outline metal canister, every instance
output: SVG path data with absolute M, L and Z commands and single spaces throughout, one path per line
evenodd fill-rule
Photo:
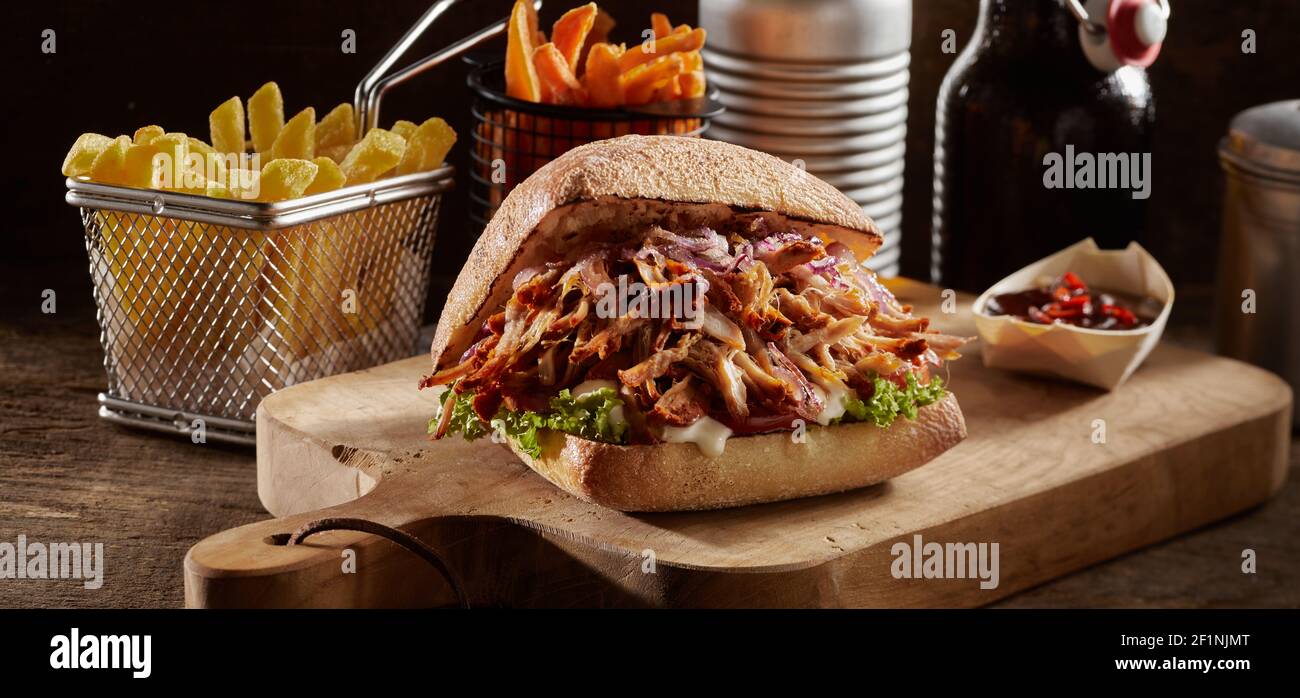
M 727 112 L 715 118 L 705 136 L 768 152 L 801 167 L 840 189 L 874 218 L 884 238 L 881 248 L 866 264 L 887 276 L 899 273 L 903 182 L 913 0 L 700 0 L 700 25 L 709 31 L 708 44 L 703 51 L 710 85 L 717 87 Z
M 1295 389 L 1300 389 L 1300 327 L 1294 308 L 1300 308 L 1300 99 L 1257 106 L 1236 116 L 1219 148 L 1220 161 L 1227 177 L 1220 265 L 1217 322 L 1217 342 L 1220 353 L 1253 363 L 1283 377 Z M 1296 412 L 1292 425 L 1300 426 L 1300 412 Z

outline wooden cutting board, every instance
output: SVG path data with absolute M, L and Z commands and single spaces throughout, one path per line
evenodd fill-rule
M 462 581 L 473 605 L 514 606 L 833 607 L 976 606 L 1249 508 L 1274 494 L 1285 479 L 1292 392 L 1273 375 L 1245 364 L 1168 345 L 1159 347 L 1127 384 L 1113 393 L 983 368 L 976 343 L 951 368 L 950 384 L 969 423 L 969 438 L 934 462 L 882 485 L 843 494 L 711 512 L 626 515 L 572 498 L 519 464 L 505 448 L 484 440 L 427 442 L 423 431 L 437 398 L 414 389 L 428 362 L 422 357 L 292 387 L 264 400 L 258 411 L 259 495 L 274 519 L 215 534 L 194 546 L 185 559 L 186 601 L 191 607 L 306 606 L 427 606 L 453 603 L 450 587 L 424 560 L 377 536 L 350 532 L 324 532 L 297 546 L 282 545 L 288 533 L 321 516 L 359 517 L 406 530 L 437 549 Z M 922 543 L 998 543 L 998 585 L 985 590 L 977 579 L 896 578 L 894 544 L 914 544 L 918 534 Z M 945 331 L 975 334 L 968 315 L 937 313 L 938 289 L 906 282 L 897 290 Z M 1094 443 L 1098 420 L 1105 420 L 1105 442 Z

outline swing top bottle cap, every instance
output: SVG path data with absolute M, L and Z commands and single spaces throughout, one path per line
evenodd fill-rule
M 1167 32 L 1167 17 L 1157 0 L 1114 0 L 1109 6 L 1106 23 L 1112 49 L 1123 64 L 1147 67 L 1153 63 L 1158 55 Z
M 1147 67 L 1155 63 L 1167 34 L 1171 10 L 1168 0 L 1068 0 L 1067 5 L 1080 23 L 1079 37 L 1084 53 L 1092 65 L 1103 72 L 1113 72 L 1126 66 Z

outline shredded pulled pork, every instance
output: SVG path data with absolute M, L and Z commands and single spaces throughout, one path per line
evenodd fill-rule
M 906 388 L 910 381 L 928 384 L 931 369 L 954 357 L 965 339 L 930 331 L 927 319 L 914 317 L 870 271 L 862 268 L 846 246 L 754 225 L 725 235 L 709 228 L 674 232 L 652 225 L 631 243 L 576 250 L 563 259 L 516 274 L 510 300 L 484 323 L 476 340 L 457 363 L 423 380 L 422 386 L 451 384 L 456 394 L 473 393 L 473 411 L 486 423 L 499 408 L 532 409 L 563 390 L 593 379 L 615 380 L 628 417 L 630 443 L 656 443 L 664 427 L 688 425 L 707 415 L 742 433 L 790 429 L 796 419 L 819 420 L 831 399 L 870 399 L 878 378 Z

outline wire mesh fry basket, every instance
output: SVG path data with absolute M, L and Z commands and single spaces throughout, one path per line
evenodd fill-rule
M 297 383 L 411 356 L 421 321 L 441 195 L 451 184 L 451 167 L 435 171 L 358 186 L 280 204 L 232 202 L 69 180 L 67 200 L 81 209 L 109 388 L 99 396 L 101 417 L 130 425 L 186 433 L 202 424 L 208 439 L 252 443 L 255 407 L 267 394 Z
M 446 166 L 433 171 L 399 176 L 279 203 L 240 201 L 95 183 L 83 178 L 68 178 L 66 202 L 80 208 L 108 381 L 107 390 L 99 395 L 99 416 L 126 425 L 185 435 L 201 427 L 206 439 L 253 445 L 257 404 L 269 393 L 302 382 L 413 356 L 422 316 L 442 194 L 453 185 L 453 168 Z M 358 85 L 354 101 L 360 133 L 378 124 L 379 103 L 386 90 L 504 31 L 505 22 L 498 23 L 391 74 L 394 63 L 455 0 L 436 2 Z

